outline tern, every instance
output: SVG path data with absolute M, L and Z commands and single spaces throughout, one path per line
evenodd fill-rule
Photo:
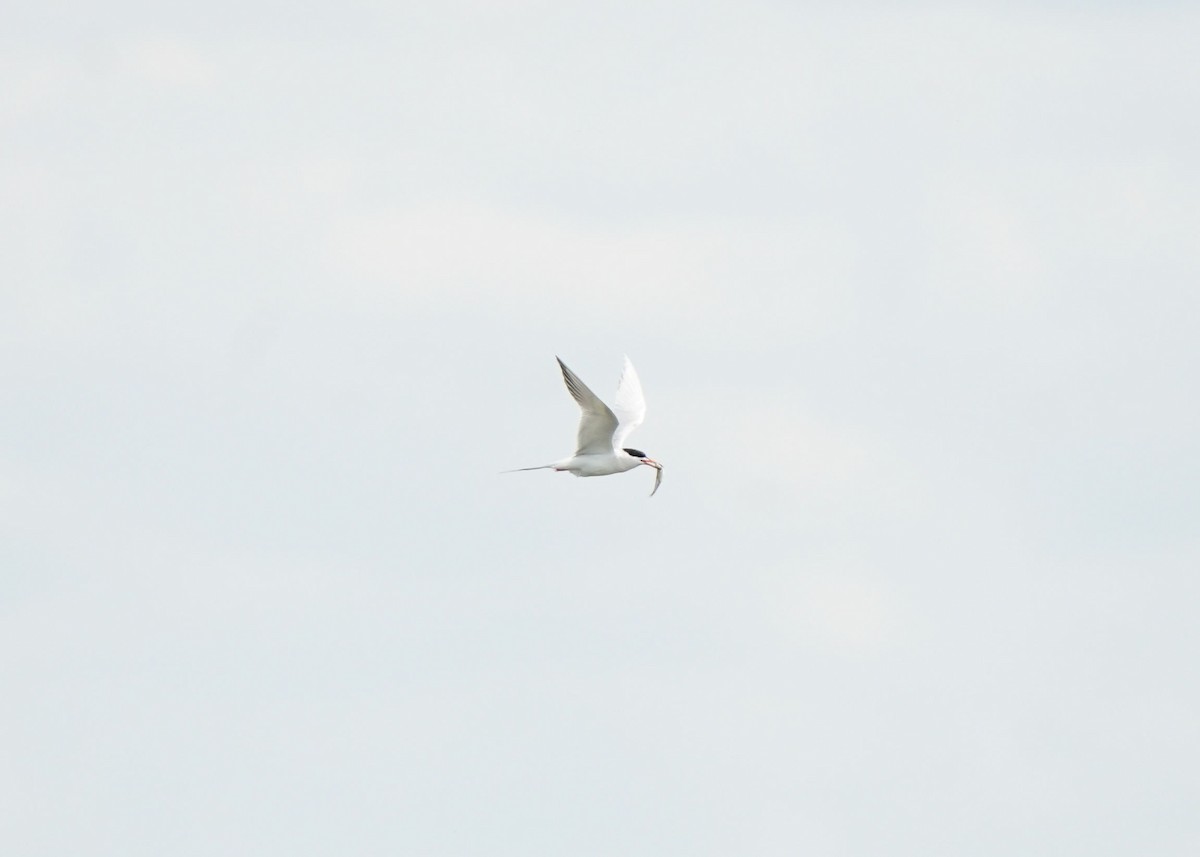
M 639 378 L 630 360 L 626 356 L 612 410 L 604 403 L 556 356 L 567 388 L 582 411 L 577 433 L 577 448 L 574 455 L 551 464 L 508 471 L 513 472 L 546 469 L 569 472 L 578 477 L 604 476 L 628 471 L 644 464 L 656 470 L 655 484 L 650 496 L 656 493 L 662 480 L 663 465 L 637 449 L 623 446 L 629 435 L 644 421 L 646 404 Z

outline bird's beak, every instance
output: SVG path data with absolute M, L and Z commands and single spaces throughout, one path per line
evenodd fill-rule
M 641 463 L 651 466 L 658 470 L 662 470 L 663 466 L 658 462 L 650 458 L 641 458 Z

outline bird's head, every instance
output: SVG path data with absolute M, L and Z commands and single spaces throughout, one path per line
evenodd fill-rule
M 656 470 L 655 484 L 650 496 L 654 495 L 661 484 L 663 476 L 663 465 L 648 456 L 642 451 L 630 448 L 623 448 L 623 452 L 635 459 L 641 464 L 650 466 Z
M 653 467 L 658 470 L 662 470 L 662 466 L 660 463 L 646 455 L 643 451 L 631 448 L 624 448 L 623 451 L 630 456 L 639 460 L 641 464 Z

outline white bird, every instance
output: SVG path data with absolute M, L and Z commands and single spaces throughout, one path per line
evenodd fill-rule
M 632 364 L 626 356 L 613 410 L 607 406 L 557 357 L 565 383 L 582 412 L 577 434 L 577 448 L 574 455 L 551 464 L 508 471 L 513 472 L 546 469 L 571 472 L 578 477 L 602 476 L 625 472 L 642 465 L 653 467 L 657 472 L 652 497 L 662 482 L 663 465 L 639 450 L 623 446 L 627 438 L 644 421 L 646 406 L 641 384 Z

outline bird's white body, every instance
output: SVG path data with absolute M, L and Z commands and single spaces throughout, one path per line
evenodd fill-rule
M 578 477 L 604 476 L 629 471 L 641 465 L 652 466 L 657 472 L 653 496 L 662 480 L 662 465 L 638 450 L 623 447 L 624 440 L 644 421 L 646 406 L 639 378 L 627 356 L 613 408 L 607 406 L 559 359 L 559 363 L 566 386 L 582 412 L 577 434 L 577 448 L 574 455 L 551 464 L 519 470 L 551 469 L 571 473 Z
M 641 459 L 630 455 L 622 450 L 615 450 L 607 453 L 578 454 L 548 466 L 557 471 L 565 471 L 581 477 L 609 475 L 625 472 L 640 466 L 644 463 Z

